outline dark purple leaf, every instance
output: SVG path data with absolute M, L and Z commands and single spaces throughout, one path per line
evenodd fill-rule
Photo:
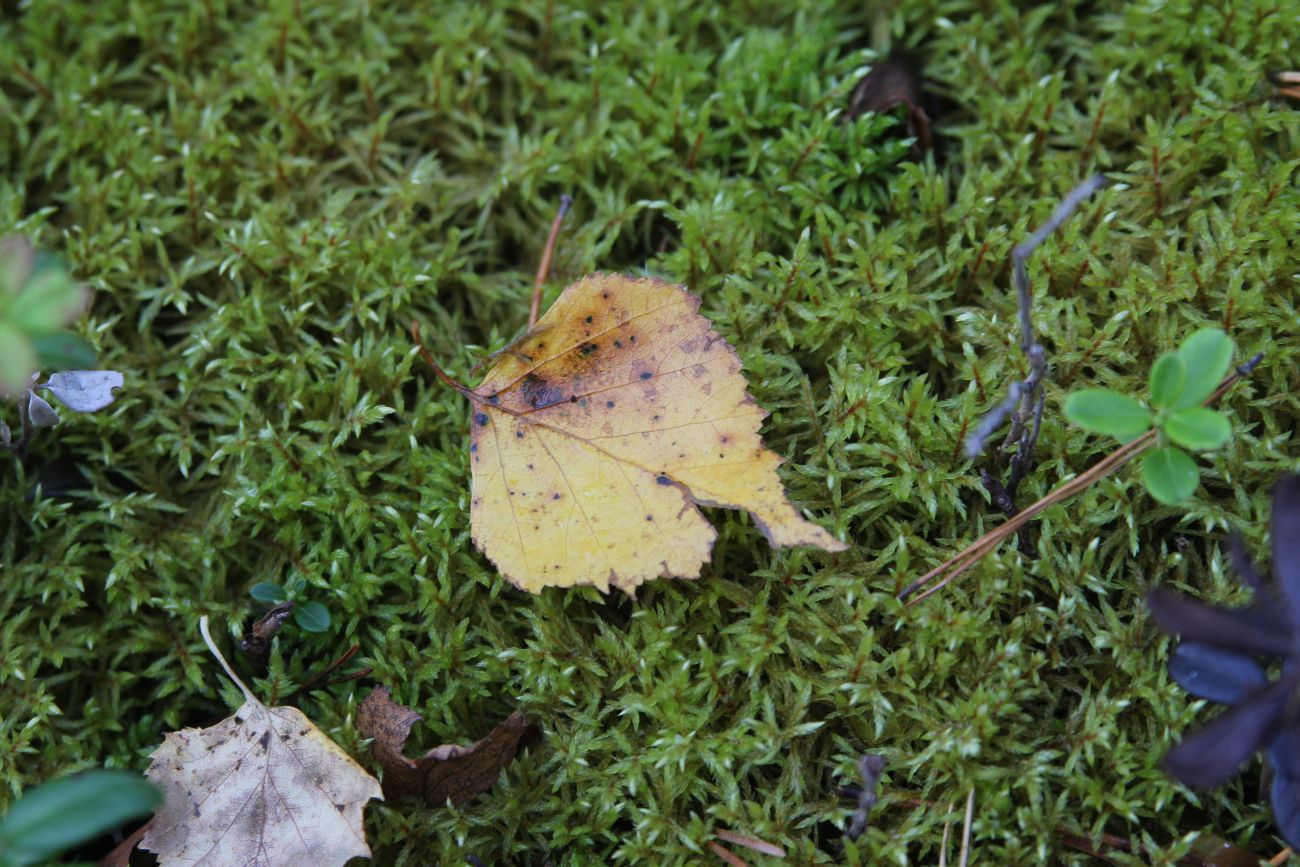
M 1147 600 L 1152 615 L 1162 628 L 1188 639 L 1239 653 L 1254 655 L 1286 656 L 1293 650 L 1293 644 L 1288 630 L 1268 628 L 1261 623 L 1258 610 L 1219 608 L 1158 587 L 1148 591 Z
M 1278 774 L 1300 781 L 1300 723 L 1293 719 L 1290 723 L 1273 742 L 1269 751 L 1269 760 Z
M 1275 579 L 1289 603 L 1292 622 L 1300 626 L 1300 475 L 1288 474 L 1280 479 L 1274 489 L 1272 509 L 1272 535 L 1273 557 L 1272 568 Z
M 1267 745 L 1280 729 L 1297 683 L 1296 677 L 1285 677 L 1260 690 L 1256 691 L 1208 725 L 1185 739 L 1169 751 L 1163 762 L 1165 769 L 1183 784 L 1195 789 L 1211 788 L 1225 782 L 1256 752 Z
M 1170 675 L 1182 688 L 1197 697 L 1227 704 L 1235 704 L 1246 695 L 1267 685 L 1268 681 L 1265 671 L 1252 657 L 1224 650 L 1194 641 L 1182 641 L 1172 655 L 1169 665 Z
M 1286 776 L 1278 772 L 1274 778 L 1271 789 L 1271 801 L 1275 822 L 1282 837 L 1291 847 L 1300 848 L 1300 778 Z
M 918 150 L 928 150 L 933 148 L 929 117 L 923 105 L 922 81 L 919 64 L 913 59 L 900 55 L 893 55 L 878 62 L 870 73 L 858 82 L 851 94 L 845 113 L 845 120 L 852 120 L 867 112 L 883 112 L 901 104 L 906 107 L 908 134 L 916 139 Z
M 1265 598 L 1269 596 L 1270 592 L 1256 570 L 1246 550 L 1243 538 L 1239 533 L 1233 533 L 1229 539 L 1229 555 L 1233 570 L 1248 586 L 1254 590 L 1258 598 Z

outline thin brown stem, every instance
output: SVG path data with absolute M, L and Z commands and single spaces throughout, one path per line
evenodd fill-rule
M 448 376 L 437 363 L 431 353 L 422 342 L 418 323 L 412 322 L 410 329 L 413 339 L 422 355 L 437 377 L 450 387 L 459 392 L 468 396 L 471 391 Z
M 527 328 L 532 329 L 538 319 L 539 313 L 542 288 L 548 278 L 555 246 L 562 223 L 572 204 L 572 198 L 566 194 L 562 196 L 560 207 L 552 223 L 541 260 L 536 274 Z
M 359 645 L 354 644 L 338 658 L 330 663 L 301 685 L 296 691 L 306 691 L 319 687 L 325 687 L 367 676 L 374 668 L 366 667 L 345 675 L 333 676 L 335 672 L 353 658 L 359 650 Z

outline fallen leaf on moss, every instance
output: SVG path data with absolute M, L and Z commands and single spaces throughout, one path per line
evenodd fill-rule
M 153 820 L 152 819 L 127 837 L 97 863 L 99 867 L 130 867 L 131 859 L 140 841 L 149 828 Z
M 747 393 L 738 355 L 697 311 L 701 300 L 680 286 L 656 280 L 597 274 L 571 284 L 529 334 L 498 356 L 477 389 L 455 386 L 472 401 L 471 463 L 472 477 L 471 520 L 474 541 L 511 583 L 534 594 L 547 586 L 593 585 L 606 593 L 612 584 L 631 595 L 639 584 L 657 577 L 698 577 L 717 535 L 696 505 L 748 510 L 773 546 L 809 545 L 835 552 L 847 546 L 802 516 L 789 504 L 775 469 L 783 460 L 763 446 L 758 429 L 766 414 Z
M 456 805 L 463 804 L 491 787 L 502 769 L 512 761 L 528 724 L 522 711 L 515 711 L 486 737 L 468 746 L 440 745 L 415 760 L 404 756 L 404 749 L 412 727 L 423 718 L 418 713 L 392 701 L 390 687 L 381 686 L 374 689 L 358 708 L 356 721 L 359 734 L 373 739 L 370 750 L 384 771 L 383 784 L 384 795 L 391 801 L 407 798 L 421 798 L 432 806 L 441 806 L 449 800 Z
M 366 801 L 382 798 L 379 783 L 294 707 L 265 707 L 237 677 L 213 644 L 204 616 L 199 627 L 210 649 L 245 696 L 245 704 L 231 717 L 207 729 L 190 728 L 167 734 L 145 775 L 164 792 L 164 804 L 140 842 L 140 847 L 158 854 L 161 866 L 201 864 L 205 867 L 305 864 L 327 867 L 370 855 L 361 822 Z

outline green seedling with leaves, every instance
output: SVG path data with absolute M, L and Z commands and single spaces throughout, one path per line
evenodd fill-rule
M 309 632 L 318 633 L 326 631 L 331 626 L 331 617 L 327 608 L 319 602 L 309 601 L 301 601 L 307 586 L 306 580 L 299 575 L 283 586 L 272 582 L 261 582 L 251 587 L 250 596 L 261 602 L 276 605 L 292 601 L 294 605 L 293 610 L 293 619 L 300 628 Z
M 1148 491 L 1161 503 L 1173 505 L 1191 496 L 1199 482 L 1199 471 L 1188 451 L 1206 451 L 1220 448 L 1231 438 L 1231 424 L 1225 415 L 1202 405 L 1230 369 L 1234 351 L 1233 341 L 1220 329 L 1202 329 L 1187 339 L 1176 352 L 1165 352 L 1152 367 L 1149 379 L 1149 407 L 1132 397 L 1106 389 L 1089 389 L 1071 394 L 1064 405 L 1067 418 L 1089 431 L 1109 435 L 1126 444 L 1154 427 L 1158 437 L 1157 446 L 1142 459 L 1142 476 Z
M 27 238 L 12 236 L 0 240 L 0 396 L 17 397 L 25 390 L 31 376 L 37 369 L 76 369 L 92 367 L 96 357 L 95 349 L 78 336 L 62 329 L 86 308 L 90 296 L 87 288 L 76 281 L 58 259 L 35 250 Z
M 94 770 L 52 780 L 26 791 L 0 820 L 0 867 L 21 867 L 48 863 L 62 852 L 88 841 L 134 818 L 148 814 L 160 804 L 161 796 L 157 789 L 136 773 L 118 770 Z
M 56 258 L 36 250 L 25 237 L 11 236 L 0 240 L 0 398 L 16 401 L 20 424 L 16 438 L 7 423 L 0 420 L 0 451 L 13 451 L 21 456 L 35 431 L 58 424 L 61 418 L 47 399 L 36 392 L 44 391 L 75 412 L 94 412 L 110 405 L 125 379 L 118 371 L 91 369 L 96 361 L 96 351 L 87 341 L 62 327 L 82 313 L 88 304 L 90 294 Z M 60 371 L 42 380 L 38 370 Z

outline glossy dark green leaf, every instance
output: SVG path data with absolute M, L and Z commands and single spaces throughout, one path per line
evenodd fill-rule
M 249 592 L 254 600 L 272 604 L 280 604 L 289 598 L 284 588 L 272 582 L 260 582 L 252 587 Z
M 309 632 L 322 632 L 328 629 L 331 623 L 331 617 L 329 611 L 321 604 L 317 602 L 309 602 L 296 605 L 293 615 L 295 622 L 302 629 Z
M 13 864 L 22 866 L 42 862 L 67 849 L 101 834 L 130 819 L 150 813 L 162 801 L 159 792 L 139 775 L 125 771 L 95 770 L 45 783 L 24 793 L 0 822 L 0 848 Z
M 97 360 L 97 353 L 93 346 L 77 334 L 65 330 L 37 337 L 32 340 L 39 362 L 40 369 L 45 373 L 73 370 L 83 370 L 95 368 Z

